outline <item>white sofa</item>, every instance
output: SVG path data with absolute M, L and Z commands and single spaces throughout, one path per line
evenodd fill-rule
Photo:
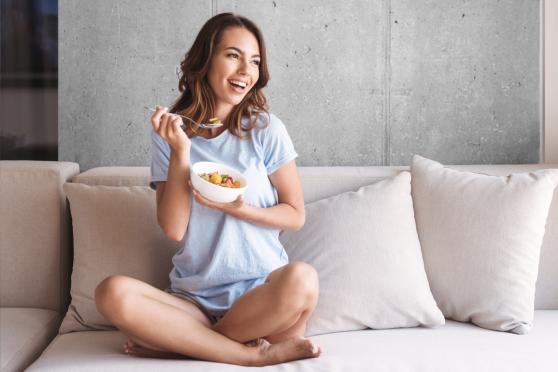
M 148 186 L 149 167 L 105 167 L 92 169 L 78 175 L 78 164 L 63 162 L 1 162 L 0 175 L 2 213 L 1 222 L 2 293 L 1 348 L 2 372 L 22 370 L 33 371 L 167 371 L 176 370 L 201 371 L 240 371 L 249 368 L 194 360 L 164 360 L 136 358 L 125 355 L 121 349 L 126 337 L 116 330 L 73 332 L 54 336 L 68 301 L 69 281 L 68 273 L 71 268 L 71 252 L 66 241 L 70 220 L 62 188 L 65 180 L 93 185 L 128 186 Z M 541 254 L 537 287 L 533 328 L 529 334 L 521 335 L 484 329 L 471 324 L 447 320 L 444 326 L 432 329 L 419 327 L 382 330 L 364 330 L 326 334 L 311 337 L 325 350 L 320 357 L 262 368 L 268 371 L 558 371 L 558 191 L 555 192 L 547 223 Z M 314 201 L 391 177 L 407 167 L 299 167 L 306 202 Z M 452 166 L 457 169 L 499 175 L 558 167 L 554 165 L 486 165 Z

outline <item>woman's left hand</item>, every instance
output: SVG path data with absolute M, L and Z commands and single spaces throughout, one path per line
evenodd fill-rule
M 215 202 L 208 199 L 201 195 L 190 183 L 191 188 L 195 199 L 198 203 L 203 205 L 209 208 L 216 209 L 240 219 L 242 219 L 243 214 L 245 207 L 243 196 L 241 195 L 234 201 L 229 203 L 225 203 Z

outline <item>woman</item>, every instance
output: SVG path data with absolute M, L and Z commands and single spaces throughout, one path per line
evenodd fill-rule
M 276 117 L 267 113 L 265 97 L 261 91 L 269 79 L 264 42 L 260 31 L 250 20 L 226 12 L 211 18 L 203 27 L 181 64 L 179 87 L 181 95 L 170 110 L 158 105 L 151 119 L 153 152 L 151 186 L 156 189 L 158 223 L 168 237 L 183 244 L 172 260 L 174 267 L 170 275 L 171 285 L 165 292 L 130 277 L 110 276 L 100 283 L 96 290 L 95 297 L 98 310 L 130 339 L 124 347 L 128 354 L 150 357 L 187 357 L 241 365 L 266 365 L 319 356 L 322 349 L 303 337 L 308 319 L 314 310 L 318 299 L 318 277 L 314 268 L 302 262 L 290 262 L 278 238 L 281 229 L 298 229 L 303 226 L 305 217 L 303 196 L 294 159 L 297 155 L 283 123 Z M 243 172 L 249 186 L 244 196 L 231 203 L 214 203 L 202 197 L 189 183 L 189 166 L 202 160 L 224 163 Z M 180 118 L 178 113 L 203 124 L 213 117 L 219 118 L 224 125 L 218 128 L 203 129 Z

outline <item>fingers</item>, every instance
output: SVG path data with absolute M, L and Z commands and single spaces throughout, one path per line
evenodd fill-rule
M 192 188 L 191 189 L 195 199 L 201 204 L 207 207 L 211 208 L 215 208 L 222 203 L 219 203 L 213 202 L 201 195 L 201 193 L 192 186 Z
M 215 208 L 215 205 L 207 199 L 200 194 L 196 189 L 192 188 L 192 193 L 196 201 L 200 204 L 209 208 Z
M 197 202 L 209 208 L 216 209 L 229 213 L 232 210 L 240 207 L 244 204 L 244 200 L 243 195 L 239 195 L 234 201 L 226 203 L 214 202 L 208 199 L 202 195 L 199 191 L 192 187 L 191 188 L 193 195 Z
M 162 116 L 161 121 L 161 125 L 163 126 L 161 129 L 161 134 L 162 134 L 164 138 L 170 138 L 172 137 L 174 133 L 172 129 L 172 126 L 171 121 L 174 115 L 167 112 L 165 112 Z
M 161 128 L 160 123 L 161 125 L 161 118 L 164 113 L 169 109 L 166 108 L 158 105 L 157 104 L 155 113 L 151 116 L 151 123 L 153 128 L 155 132 L 159 133 L 159 132 Z
M 177 135 L 181 130 L 182 120 L 178 115 L 168 114 L 166 115 L 171 115 L 167 129 L 168 133 L 172 131 L 172 135 Z
M 151 116 L 151 123 L 153 128 L 162 138 L 166 139 L 175 137 L 182 129 L 181 126 L 183 123 L 181 118 L 177 115 L 168 112 L 168 108 L 157 105 L 155 113 Z

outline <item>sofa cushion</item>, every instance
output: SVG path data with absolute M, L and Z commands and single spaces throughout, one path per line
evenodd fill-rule
M 5 307 L 29 307 L 49 309 L 57 311 L 61 314 L 66 310 L 68 303 L 71 231 L 66 201 L 62 188 L 64 183 L 79 172 L 79 165 L 75 163 L 46 161 L 0 161 L 0 243 L 0 303 Z
M 412 191 L 418 231 L 422 247 L 426 270 L 434 297 L 446 317 L 460 321 L 470 321 L 482 327 L 521 334 L 528 332 L 531 327 L 534 308 L 535 287 L 538 270 L 540 249 L 544 234 L 546 221 L 555 186 L 558 181 L 558 170 L 546 170 L 500 177 L 458 171 L 444 167 L 439 163 L 415 155 L 412 164 Z
M 58 312 L 52 310 L 28 308 L 8 308 L 2 307 L 0 310 L 0 370 L 4 372 L 21 371 L 32 363 L 55 337 L 60 323 L 60 316 Z
M 307 262 L 317 269 L 320 279 L 320 292 L 317 306 L 308 323 L 307 334 L 311 335 L 368 328 L 380 329 L 421 326 L 436 326 L 444 324 L 444 317 L 436 305 L 429 288 L 416 229 L 411 196 L 411 178 L 409 172 L 402 172 L 396 176 L 359 189 L 355 192 L 348 192 L 306 205 L 306 222 L 303 228 L 297 231 L 283 231 L 280 238 L 291 260 Z
M 305 200 L 308 203 L 349 191 L 355 191 L 359 188 L 395 175 L 404 170 L 410 170 L 405 166 L 374 166 L 362 167 L 350 166 L 328 167 L 298 167 Z M 558 188 L 556 188 L 554 197 L 550 209 L 541 254 L 539 273 L 536 286 L 535 309 L 558 309 Z M 73 182 L 97 185 L 115 186 L 119 185 L 134 186 L 148 186 L 150 178 L 150 167 L 100 167 L 87 170 L 73 178 Z M 558 168 L 558 164 L 518 164 L 514 165 L 451 165 L 450 168 L 464 171 L 482 173 L 491 175 L 506 176 L 512 173 L 530 172 L 550 168 Z
M 73 183 L 80 183 L 92 186 L 102 185 L 107 186 L 149 186 L 150 178 L 150 167 L 132 167 L 110 166 L 108 167 L 98 167 L 90 169 L 75 176 L 72 180 Z
M 535 311 L 535 326 L 530 334 L 523 337 L 508 333 L 490 331 L 465 323 L 448 321 L 444 327 L 434 329 L 424 328 L 409 328 L 385 330 L 367 330 L 335 333 L 311 337 L 324 350 L 320 358 L 303 360 L 261 368 L 268 372 L 279 371 L 288 372 L 292 371 L 365 372 L 373 371 L 486 372 L 535 371 L 540 372 L 556 372 L 555 341 L 558 331 L 558 311 Z M 132 357 L 123 353 L 123 347 L 126 337 L 118 331 L 106 332 L 81 332 L 59 335 L 36 362 L 29 368 L 27 372 L 90 371 L 122 372 L 143 371 L 191 371 L 220 372 L 253 371 L 253 368 L 195 360 L 163 360 Z
M 130 276 L 149 283 L 163 290 L 168 284 L 172 257 L 179 245 L 166 238 L 157 223 L 156 212 L 155 192 L 147 187 L 136 186 L 132 187 L 90 186 L 82 184 L 68 183 L 64 185 L 70 204 L 74 237 L 74 258 L 71 289 L 71 304 L 60 328 L 60 333 L 75 331 L 99 329 L 115 329 L 97 310 L 94 301 L 94 292 L 97 285 L 108 276 L 117 274 Z

